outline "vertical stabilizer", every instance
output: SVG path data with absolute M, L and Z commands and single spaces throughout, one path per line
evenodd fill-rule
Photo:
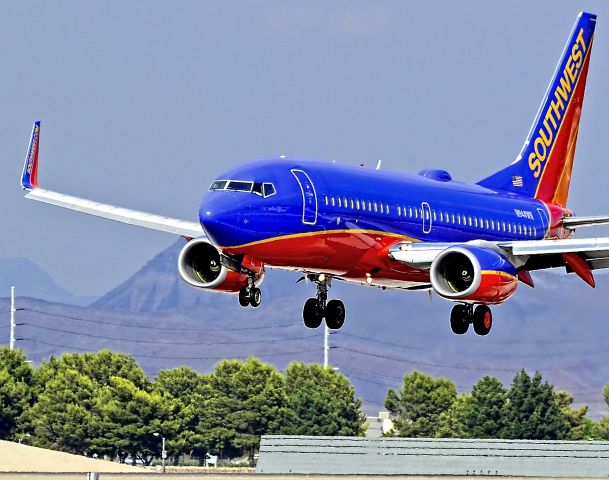
M 36 189 L 38 186 L 38 181 L 37 177 L 40 134 L 40 121 L 36 121 L 33 126 L 32 132 L 26 155 L 21 181 L 22 188 L 29 190 Z
M 503 190 L 536 198 L 548 203 L 565 206 L 567 201 L 583 101 L 597 15 L 581 12 L 577 19 L 532 126 L 521 151 L 516 160 L 510 166 L 477 183 L 488 188 Z

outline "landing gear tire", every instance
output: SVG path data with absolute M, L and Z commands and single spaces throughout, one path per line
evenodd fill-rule
M 262 298 L 261 290 L 256 287 L 254 287 L 250 289 L 249 298 L 250 305 L 253 307 L 257 307 L 261 304 Z
M 477 335 L 483 336 L 487 335 L 490 331 L 492 327 L 492 313 L 489 307 L 485 305 L 478 305 L 475 310 L 473 316 L 473 324 L 474 330 Z
M 246 287 L 243 287 L 239 292 L 239 304 L 243 307 L 247 307 L 250 303 L 249 297 L 249 293 Z
M 345 317 L 345 309 L 344 305 L 342 301 L 333 299 L 328 302 L 325 310 L 326 324 L 328 328 L 333 329 L 340 329 L 344 323 Z
M 319 301 L 315 298 L 309 298 L 305 303 L 303 310 L 303 317 L 304 323 L 307 328 L 316 329 L 321 325 L 323 317 L 319 309 Z
M 459 304 L 454 306 L 451 312 L 450 321 L 451 329 L 454 334 L 462 335 L 466 333 L 468 330 L 470 322 L 469 314 L 467 306 Z

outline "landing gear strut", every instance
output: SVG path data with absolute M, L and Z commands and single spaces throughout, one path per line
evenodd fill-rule
M 254 281 L 254 276 L 249 274 L 248 279 L 248 285 L 242 288 L 239 292 L 239 302 L 241 306 L 246 307 L 250 305 L 253 307 L 258 307 L 261 303 L 262 297 L 260 289 L 255 286 Z
M 461 335 L 466 333 L 470 324 L 473 324 L 474 331 L 477 335 L 484 336 L 488 334 L 492 327 L 492 313 L 490 309 L 487 305 L 478 305 L 474 310 L 474 306 L 470 304 L 458 304 L 453 307 L 450 318 L 450 322 L 453 333 Z
M 330 285 L 330 278 L 323 275 L 312 276 L 308 277 L 317 283 L 317 293 L 315 298 L 309 298 L 305 303 L 303 311 L 303 318 L 305 326 L 312 329 L 317 328 L 321 325 L 323 318 L 325 317 L 327 327 L 331 329 L 338 329 L 342 327 L 345 319 L 345 308 L 343 302 L 335 299 L 327 301 L 327 290 Z

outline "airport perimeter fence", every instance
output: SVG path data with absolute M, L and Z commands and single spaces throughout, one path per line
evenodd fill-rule
M 263 436 L 256 472 L 262 474 L 380 475 L 477 475 L 551 477 L 609 477 L 609 442 L 489 440 L 382 438 L 278 436 Z

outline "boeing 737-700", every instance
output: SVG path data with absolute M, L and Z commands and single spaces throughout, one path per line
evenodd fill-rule
M 514 294 L 519 281 L 534 287 L 531 271 L 562 266 L 594 287 L 593 270 L 609 267 L 609 238 L 574 239 L 576 228 L 609 223 L 609 217 L 577 217 L 566 207 L 596 21 L 596 15 L 582 12 L 577 18 L 530 131 L 514 163 L 474 184 L 455 181 L 447 171 L 428 169 L 414 175 L 333 163 L 284 157 L 246 163 L 219 175 L 211 184 L 200 205 L 198 222 L 185 221 L 108 205 L 39 188 L 37 173 L 41 122 L 34 123 L 21 181 L 27 198 L 118 221 L 182 236 L 187 240 L 178 258 L 178 273 L 185 282 L 197 288 L 236 294 L 240 305 L 258 307 L 261 302 L 260 284 L 267 268 L 298 271 L 316 286 L 316 294 L 305 302 L 303 312 L 304 325 L 317 329 L 324 319 L 328 328 L 339 329 L 345 320 L 345 305 L 338 299 L 327 300 L 330 282 L 340 280 L 383 289 L 429 290 L 455 303 L 449 319 L 453 333 L 465 334 L 471 324 L 478 335 L 489 334 L 493 319 L 489 305 L 502 303 Z

